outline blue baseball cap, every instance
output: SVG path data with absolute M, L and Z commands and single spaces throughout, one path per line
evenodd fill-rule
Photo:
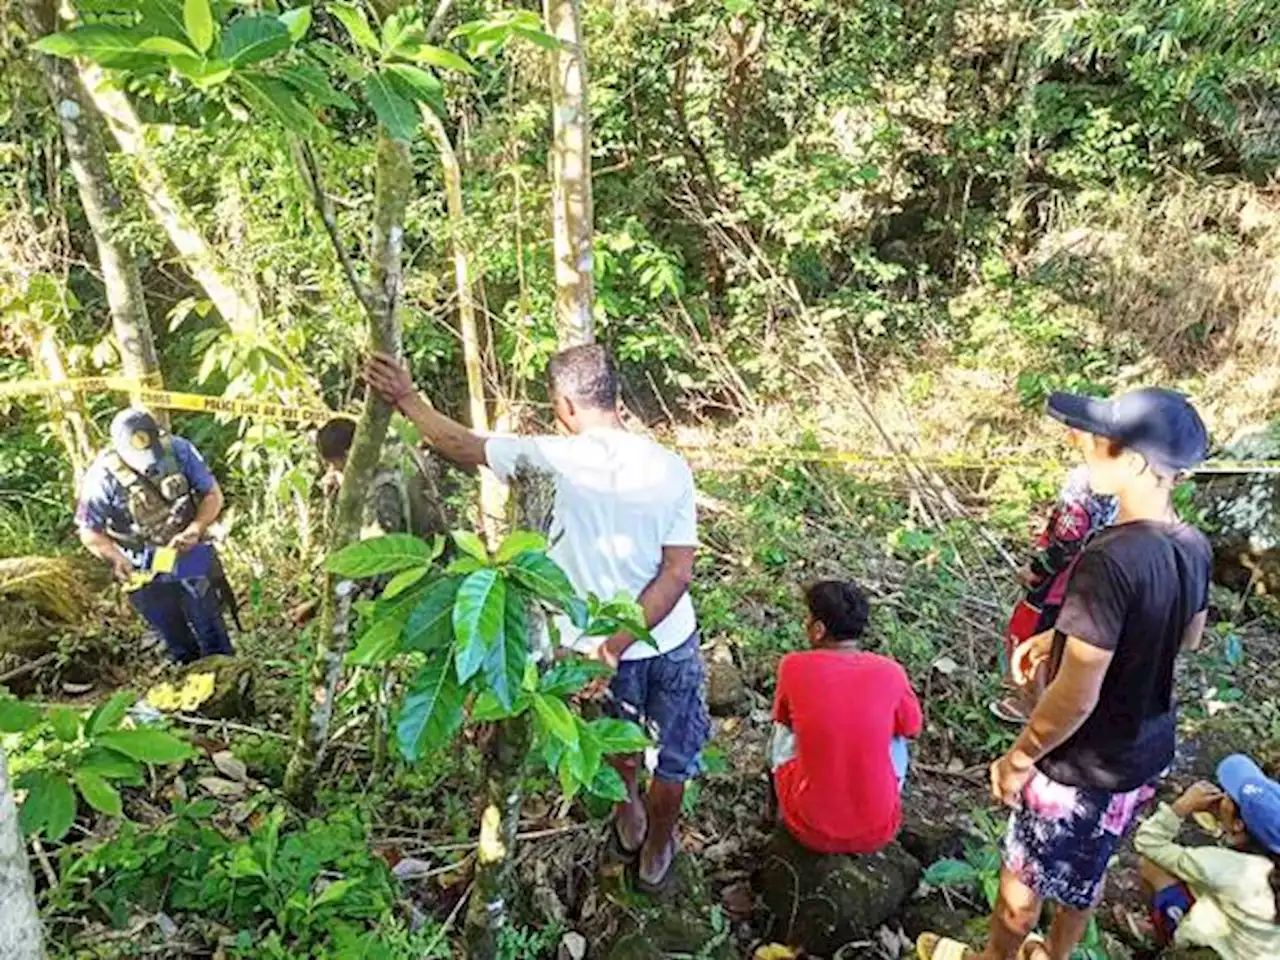
M 152 414 L 144 409 L 130 407 L 120 411 L 113 419 L 110 430 L 110 435 L 113 448 L 128 467 L 142 474 L 153 473 L 162 459 L 163 453 L 160 441 L 162 431 Z
M 1250 835 L 1274 854 L 1280 854 L 1280 784 L 1266 776 L 1252 759 L 1242 754 L 1234 754 L 1222 760 L 1217 769 L 1217 780 L 1236 805 Z
M 1113 399 L 1103 399 L 1060 392 L 1053 393 L 1048 400 L 1047 411 L 1050 416 L 1075 429 L 1112 440 L 1140 454 L 1154 467 L 1170 472 L 1186 470 L 1200 463 L 1207 454 L 1209 442 L 1207 429 L 1199 415 L 1185 396 L 1175 391 L 1161 388 L 1142 388 Z

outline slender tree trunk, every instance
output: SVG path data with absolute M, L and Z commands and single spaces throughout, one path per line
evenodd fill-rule
M 124 374 L 141 379 L 159 377 L 158 360 L 137 266 L 118 230 L 122 207 L 111 182 L 99 122 L 91 101 L 78 80 L 74 66 L 68 60 L 36 54 L 35 58 L 59 122 L 72 171 L 99 256 L 114 332 L 120 349 Z M 26 0 L 23 10 L 27 27 L 33 39 L 58 31 L 55 0 Z
M 1007 217 L 1012 229 L 1014 243 L 1020 251 L 1026 250 L 1028 235 L 1028 210 L 1031 200 L 1027 188 L 1032 159 L 1032 150 L 1035 122 L 1035 102 L 1039 84 L 1043 76 L 1043 70 L 1030 49 L 1031 43 L 1026 43 L 1021 61 L 1019 100 L 1017 108 L 1017 134 L 1010 181 Z
M 68 391 L 51 399 L 48 405 L 50 420 L 63 444 L 73 471 L 74 489 L 78 490 L 83 476 L 94 454 L 95 446 L 90 436 L 89 420 L 82 395 Z M 68 379 L 61 351 L 52 330 L 46 328 L 35 332 L 32 351 L 38 373 L 44 380 L 63 381 Z
M 42 929 L 30 872 L 18 820 L 17 808 L 11 791 L 4 752 L 0 748 L 0 958 L 7 960 L 44 960 Z
M 483 373 L 482 352 L 470 272 L 470 260 L 466 237 L 466 224 L 462 193 L 461 170 L 456 153 L 442 121 L 429 107 L 422 106 L 420 110 L 424 126 L 435 143 L 442 164 L 458 301 L 459 329 L 467 382 L 471 428 L 482 433 L 490 430 Z M 494 547 L 505 528 L 506 488 L 491 471 L 481 470 L 480 475 L 480 504 L 485 537 Z
M 398 311 L 403 289 L 402 248 L 404 213 L 413 182 L 409 143 L 394 139 L 380 127 L 376 151 L 374 217 L 368 320 L 370 349 L 400 357 L 403 351 Z M 295 717 L 295 747 L 286 771 L 284 789 L 291 802 L 305 806 L 326 744 L 335 694 L 349 640 L 350 583 L 327 575 L 322 610 L 302 699 Z M 365 494 L 377 466 L 392 412 L 390 407 L 371 391 L 358 423 L 344 472 L 327 544 L 330 553 L 358 539 Z
M 147 207 L 165 232 L 187 271 L 199 285 L 222 317 L 231 327 L 242 330 L 256 330 L 260 327 L 261 311 L 256 289 L 239 281 L 205 239 L 186 205 L 170 187 L 169 181 L 146 140 L 145 129 L 125 94 L 114 86 L 98 66 L 85 62 L 80 68 L 80 76 L 86 90 L 103 117 L 122 153 L 130 159 L 135 178 Z
M 581 0 L 543 0 L 547 30 L 562 43 L 552 54 L 551 92 L 553 113 L 553 140 L 551 156 L 552 194 L 552 215 L 556 287 L 556 322 L 562 347 L 594 340 L 593 303 L 593 210 L 592 206 L 590 134 L 585 47 L 581 31 Z

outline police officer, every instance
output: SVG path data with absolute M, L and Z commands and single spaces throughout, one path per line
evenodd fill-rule
M 149 412 L 132 407 L 117 414 L 111 423 L 111 447 L 95 458 L 82 483 L 76 518 L 81 541 L 92 554 L 110 563 L 117 579 L 126 584 L 132 605 L 163 638 L 173 659 L 184 664 L 212 654 L 232 654 L 231 640 L 221 614 L 215 580 L 222 577 L 214 549 L 201 538 L 220 513 L 224 502 L 220 487 L 195 447 L 187 440 L 163 431 Z

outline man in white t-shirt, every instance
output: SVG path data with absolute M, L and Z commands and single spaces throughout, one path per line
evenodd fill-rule
M 365 369 L 369 385 L 417 425 L 424 440 L 459 466 L 486 466 L 506 481 L 523 466 L 550 473 L 556 482 L 549 555 L 562 566 L 576 589 L 608 600 L 621 589 L 638 598 L 656 647 L 619 633 L 606 639 L 581 637 L 566 619 L 559 622 L 562 642 L 616 670 L 609 688 L 620 717 L 643 720 L 659 730 L 659 761 L 645 798 L 638 789 L 638 755 L 617 762 L 630 798 L 616 809 L 613 843 L 622 859 L 638 859 L 638 886 L 654 893 L 667 885 L 677 849 L 675 831 L 686 781 L 698 771 L 699 754 L 711 731 L 704 699 L 705 673 L 699 650 L 696 618 L 688 591 L 697 541 L 692 473 L 682 458 L 646 437 L 625 431 L 617 412 L 618 378 L 611 355 L 602 345 L 584 345 L 563 350 L 551 359 L 548 372 L 556 416 L 568 436 L 481 436 L 436 411 L 418 394 L 406 369 L 386 354 L 374 354 Z

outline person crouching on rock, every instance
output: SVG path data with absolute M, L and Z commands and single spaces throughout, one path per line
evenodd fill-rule
M 779 664 L 774 713 L 775 731 L 769 754 L 781 821 L 803 847 L 824 854 L 858 854 L 878 852 L 893 840 L 901 825 L 901 793 L 908 766 L 908 739 L 920 734 L 923 714 L 903 668 L 893 659 L 858 649 L 869 614 L 868 599 L 854 582 L 822 581 L 809 586 L 804 593 L 809 612 L 805 628 L 813 650 L 786 655 Z
M 979 956 L 959 942 L 924 932 L 916 942 L 921 960 L 959 960 L 977 955 L 984 960 L 1067 960 L 1083 936 L 1103 893 L 1108 864 L 1136 815 L 1175 756 L 1174 666 L 1181 649 L 1198 644 L 1206 620 L 1211 568 L 1211 549 L 1203 534 L 1177 519 L 1170 495 L 1178 474 L 1202 460 L 1209 444 L 1205 426 L 1185 396 L 1150 387 L 1107 401 L 1055 392 L 1048 403 L 1050 415 L 1084 434 L 1080 446 L 1093 490 L 1118 497 L 1118 522 L 1093 538 L 1076 561 L 1055 630 L 1034 636 L 1014 652 L 1015 671 L 1026 677 L 1047 660 L 1052 681 L 1010 751 L 990 766 L 993 797 L 1014 809 L 1005 838 L 998 899 L 990 920 L 987 947 Z M 1057 903 L 1047 942 L 1032 935 L 1045 899 Z
M 1196 783 L 1171 804 L 1164 804 L 1138 828 L 1133 845 L 1141 856 L 1140 873 L 1151 897 L 1152 917 L 1161 945 L 1209 947 L 1225 960 L 1280 957 L 1280 784 L 1266 776 L 1249 757 L 1237 754 L 1223 760 L 1216 771 L 1219 786 L 1206 782 Z M 1203 812 L 1216 814 L 1231 848 L 1182 846 L 1176 842 L 1184 817 Z

